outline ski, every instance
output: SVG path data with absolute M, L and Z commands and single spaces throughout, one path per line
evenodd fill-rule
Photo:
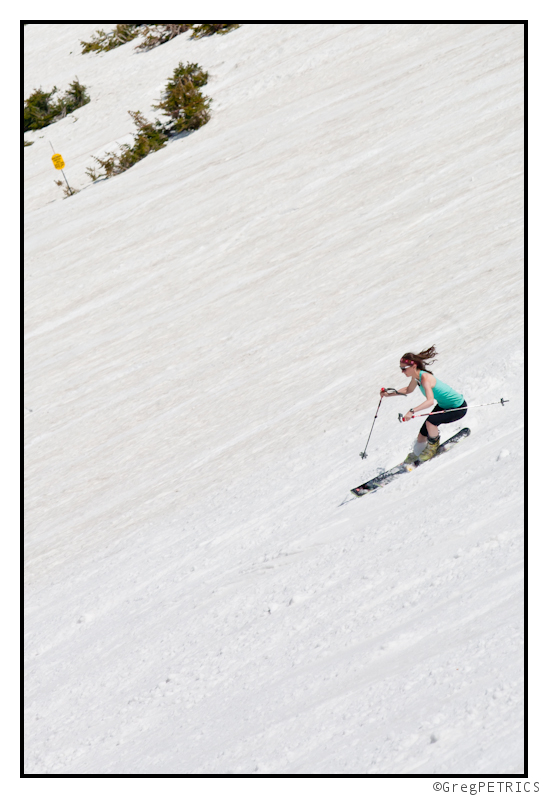
M 399 475 L 405 473 L 412 471 L 422 463 L 418 462 L 414 465 L 410 465 L 401 463 L 376 477 L 351 490 L 354 495 L 359 497 L 367 493 L 370 493 L 391 482 Z M 470 435 L 470 428 L 463 428 L 439 446 L 435 458 L 454 447 L 460 440 Z

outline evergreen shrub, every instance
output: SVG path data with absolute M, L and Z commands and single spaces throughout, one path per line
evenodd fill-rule
M 108 152 L 101 158 L 93 156 L 97 164 L 103 169 L 105 173 L 99 173 L 92 167 L 87 169 L 88 176 L 94 181 L 102 177 L 109 178 L 126 170 L 150 153 L 163 148 L 169 138 L 185 131 L 195 130 L 208 122 L 210 118 L 209 108 L 211 99 L 201 94 L 200 88 L 207 83 L 208 73 L 197 64 L 180 62 L 174 71 L 173 75 L 166 85 L 162 100 L 152 108 L 163 111 L 170 119 L 164 124 L 157 120 L 151 123 L 139 112 L 128 112 L 137 126 L 137 132 L 132 145 L 123 144 L 119 153 Z
M 108 178 L 125 171 L 152 152 L 159 150 L 165 146 L 168 136 L 160 122 L 149 122 L 139 111 L 133 112 L 129 113 L 137 127 L 137 132 L 134 136 L 133 145 L 123 144 L 119 153 L 107 152 L 103 158 L 93 156 L 95 161 L 105 170 L 104 176 Z M 101 177 L 93 168 L 88 168 L 87 173 L 94 181 Z
M 126 43 L 137 37 L 141 31 L 139 30 L 145 23 L 132 23 L 130 24 L 117 24 L 113 31 L 106 33 L 101 29 L 97 30 L 93 36 L 90 42 L 81 41 L 82 49 L 82 54 L 93 52 L 109 51 Z
M 86 87 L 79 83 L 77 76 L 63 96 L 56 100 L 52 99 L 59 90 L 54 86 L 50 93 L 37 88 L 25 101 L 24 112 L 24 132 L 43 128 L 90 102 L 90 98 L 87 93 Z
M 208 73 L 195 63 L 183 65 L 181 61 L 175 69 L 172 77 L 168 82 L 165 88 L 163 98 L 154 108 L 162 111 L 172 119 L 165 128 L 171 133 L 179 133 L 185 131 L 197 129 L 209 121 L 210 117 L 209 108 L 211 99 L 201 94 L 200 88 L 207 83 Z
M 144 37 L 143 41 L 134 48 L 140 50 L 148 50 L 160 45 L 183 33 L 192 28 L 191 23 L 174 23 L 170 24 L 152 24 L 144 26 L 142 33 Z
M 203 24 L 197 24 L 193 25 L 193 29 L 192 38 L 202 38 L 206 36 L 210 36 L 216 34 L 225 34 L 234 29 L 240 27 L 240 23 L 205 23 Z
M 192 38 L 196 39 L 215 34 L 225 34 L 234 29 L 240 27 L 240 23 L 199 23 L 180 22 L 176 23 L 131 23 L 117 24 L 114 30 L 107 33 L 101 29 L 96 31 L 90 42 L 81 41 L 82 53 L 109 51 L 141 35 L 145 38 L 136 46 L 136 50 L 149 50 L 166 42 L 188 30 L 192 30 Z

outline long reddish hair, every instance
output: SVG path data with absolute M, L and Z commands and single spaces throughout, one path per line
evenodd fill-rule
M 427 371 L 428 373 L 432 373 L 427 367 L 430 363 L 434 361 L 438 353 L 437 352 L 435 346 L 431 346 L 417 354 L 410 352 L 406 352 L 400 359 L 401 362 L 405 362 L 410 365 L 415 364 L 419 370 Z

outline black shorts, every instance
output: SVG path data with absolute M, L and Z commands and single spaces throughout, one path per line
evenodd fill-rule
M 436 426 L 451 423 L 460 420 L 466 415 L 467 409 L 467 404 L 465 400 L 458 408 L 451 409 L 444 412 L 436 412 L 444 409 L 437 404 L 420 429 L 420 433 L 424 436 L 428 436 L 426 424 L 428 422 Z M 432 414 L 437 413 L 436 416 Z

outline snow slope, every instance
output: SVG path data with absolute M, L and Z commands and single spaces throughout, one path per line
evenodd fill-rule
M 26 774 L 517 774 L 523 772 L 523 508 L 522 129 L 523 26 L 515 24 L 248 24 L 223 37 L 192 41 L 186 34 L 148 53 L 135 53 L 134 42 L 105 54 L 81 56 L 79 40 L 89 38 L 97 23 L 28 25 L 25 31 L 25 97 L 37 86 L 65 88 L 76 74 L 93 100 L 68 118 L 26 137 L 36 143 L 25 149 L 26 247 Z M 470 410 L 465 420 L 473 434 L 455 450 L 370 496 L 345 503 L 349 489 L 404 457 L 420 424 L 399 425 L 396 417 L 410 402 L 393 399 L 382 404 L 365 462 L 360 458 L 383 386 L 401 386 L 399 355 L 434 344 L 441 354 L 433 370 L 475 404 L 509 398 L 509 405 Z M 212 120 L 114 179 L 91 184 L 85 173 L 93 157 L 131 139 L 130 109 L 147 114 L 180 60 L 197 62 L 209 70 Z M 67 180 L 81 192 L 66 200 L 54 182 L 50 142 L 65 159 Z

